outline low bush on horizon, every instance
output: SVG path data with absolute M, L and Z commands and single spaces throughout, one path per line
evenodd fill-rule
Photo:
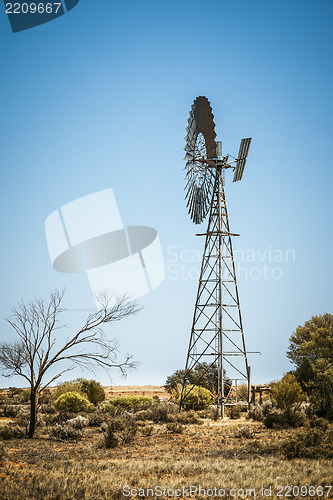
M 151 406 L 153 403 L 153 399 L 146 396 L 127 396 L 123 397 L 117 397 L 108 401 L 103 407 L 103 411 L 108 411 L 113 408 L 118 407 L 130 411 L 136 410 L 140 408 L 147 407 Z

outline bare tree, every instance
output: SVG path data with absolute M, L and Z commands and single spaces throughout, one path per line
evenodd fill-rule
M 0 365 L 3 369 L 3 375 L 9 377 L 19 375 L 27 381 L 30 387 L 30 421 L 28 437 L 32 438 L 35 432 L 39 397 L 41 392 L 63 374 L 77 366 L 95 368 L 119 368 L 123 374 L 128 370 L 136 365 L 128 354 L 122 362 L 117 362 L 117 356 L 119 345 L 115 339 L 108 340 L 105 335 L 102 327 L 107 324 L 111 324 L 135 313 L 140 309 L 135 303 L 129 302 L 125 296 L 116 299 L 110 308 L 109 305 L 112 297 L 105 293 L 99 297 L 101 308 L 98 312 L 89 315 L 83 326 L 74 334 L 69 335 L 65 340 L 57 338 L 57 332 L 66 325 L 59 325 L 59 317 L 65 310 L 60 306 L 65 292 L 57 290 L 50 294 L 48 302 L 38 298 L 27 305 L 23 302 L 12 308 L 12 316 L 6 320 L 14 329 L 18 337 L 17 341 L 10 343 L 0 343 Z M 46 380 L 47 372 L 61 362 L 65 367 L 59 366 L 59 371 Z

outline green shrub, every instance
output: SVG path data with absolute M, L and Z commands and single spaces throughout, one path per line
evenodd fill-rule
M 185 399 L 183 402 L 185 410 L 200 410 L 207 409 L 211 405 L 212 399 L 212 393 L 207 389 L 194 385 L 187 385 L 186 388 L 186 394 Z M 179 397 L 178 403 L 180 403 L 180 399 Z
M 298 407 L 300 403 L 306 400 L 306 396 L 303 392 L 301 386 L 296 379 L 295 374 L 291 372 L 284 375 L 280 381 L 272 383 L 271 386 L 271 396 L 272 400 L 276 407 L 287 412 Z
M 75 392 L 86 398 L 87 398 L 87 395 L 82 391 L 80 383 L 77 381 L 70 381 L 59 384 L 52 393 L 54 400 L 56 400 L 62 395 L 69 392 Z
M 144 406 L 146 407 L 153 404 L 153 400 L 145 396 L 127 396 L 125 397 L 118 397 L 111 399 L 108 403 L 103 406 L 103 411 L 108 411 L 113 408 L 116 407 L 122 408 L 126 410 L 134 410 Z
M 86 394 L 88 399 L 92 404 L 96 405 L 101 402 L 105 401 L 105 392 L 103 388 L 100 383 L 92 379 L 93 380 L 89 380 L 82 378 L 76 380 L 78 382 L 82 392 Z
M 82 411 L 88 411 L 94 408 L 93 406 L 87 399 L 77 392 L 67 392 L 58 397 L 59 398 L 55 401 L 55 405 L 58 410 L 62 412 L 67 412 L 78 413 Z

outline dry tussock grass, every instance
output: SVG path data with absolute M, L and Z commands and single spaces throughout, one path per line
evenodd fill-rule
M 146 396 L 152 398 L 155 396 L 168 400 L 170 396 L 165 390 L 163 386 L 148 385 L 146 386 L 108 386 L 104 387 L 107 397 L 107 399 L 111 399 L 115 397 L 138 396 Z
M 101 434 L 98 429 L 85 429 L 82 441 L 62 443 L 50 440 L 45 429 L 41 430 L 38 438 L 31 440 L 11 440 L 6 443 L 9 450 L 0 470 L 0 498 L 4 500 L 39 500 L 85 499 L 96 500 L 109 499 L 113 500 L 124 499 L 123 486 L 140 489 L 158 486 L 174 489 L 196 485 L 205 488 L 222 487 L 226 490 L 255 488 L 259 492 L 260 488 L 272 486 L 272 492 L 279 485 L 326 485 L 332 481 L 332 462 L 324 458 L 320 460 L 298 459 L 287 461 L 280 452 L 281 442 L 287 437 L 293 435 L 294 430 L 268 430 L 259 422 L 247 421 L 243 418 L 237 421 L 215 421 L 206 420 L 200 425 L 195 424 L 185 425 L 181 434 L 169 433 L 165 424 L 148 424 L 153 426 L 151 436 L 139 431 L 134 442 L 111 450 L 100 448 Z M 199 500 L 198 495 L 191 498 Z

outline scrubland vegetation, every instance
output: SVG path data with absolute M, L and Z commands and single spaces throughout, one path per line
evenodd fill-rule
M 11 395 L 1 401 L 0 445 L 1 465 L 0 499 L 105 499 L 136 498 L 125 494 L 130 489 L 138 495 L 141 489 L 160 487 L 170 489 L 197 486 L 206 489 L 217 487 L 225 489 L 225 498 L 229 498 L 242 497 L 242 490 L 254 489 L 259 497 L 261 488 L 272 488 L 272 496 L 279 486 L 324 487 L 332 483 L 333 429 L 329 421 L 315 415 L 311 406 L 296 392 L 285 408 L 279 399 L 279 391 L 286 381 L 277 384 L 271 400 L 267 399 L 260 405 L 256 403 L 248 413 L 243 406 L 228 408 L 228 416 L 221 422 L 216 407 L 208 405 L 204 410 L 180 411 L 174 402 L 139 396 L 118 397 L 103 402 L 103 390 L 97 382 L 81 380 L 58 386 L 42 395 L 35 439 L 26 439 L 29 398 L 26 390 L 13 390 Z M 323 498 L 319 489 L 319 495 L 302 495 L 302 498 Z M 94 404 L 88 399 L 95 399 L 97 393 L 99 401 Z M 189 498 L 206 498 L 193 493 Z M 288 380 L 287 385 L 293 387 L 295 380 Z M 166 491 L 160 498 L 178 498 L 168 496 Z M 96 391 L 88 391 L 88 387 L 94 387 Z M 332 490 L 327 498 L 333 498 Z
M 191 498 L 197 500 L 204 498 L 333 498 L 333 314 L 315 316 L 292 334 L 287 355 L 296 368 L 270 384 L 270 394 L 259 404 L 255 401 L 249 409 L 231 398 L 226 418 L 221 421 L 216 403 L 217 366 L 198 364 L 185 375 L 181 369 L 167 378 L 165 389 L 168 393 L 167 400 L 142 394 L 108 397 L 102 385 L 94 380 L 78 379 L 49 388 L 67 369 L 48 378 L 49 369 L 61 361 L 107 367 L 123 371 L 134 366 L 129 355 L 121 362 L 116 362 L 118 345 L 114 339 L 107 342 L 101 327 L 135 313 L 138 308 L 121 300 L 110 310 L 104 304 L 104 309 L 89 316 L 85 324 L 64 345 L 56 347 L 54 333 L 63 293 L 51 294 L 50 302 L 39 301 L 13 309 L 13 318 L 9 321 L 20 341 L 0 344 L 0 364 L 6 376 L 20 375 L 29 383 L 30 389 L 14 389 L 0 392 L 0 498 L 4 500 L 50 500 L 144 498 Z M 184 380 L 192 387 L 180 412 L 179 407 L 181 385 Z M 224 396 L 231 394 L 232 384 L 224 371 Z M 82 345 L 99 346 L 100 352 L 81 352 Z M 247 387 L 243 386 L 239 390 L 247 397 Z

